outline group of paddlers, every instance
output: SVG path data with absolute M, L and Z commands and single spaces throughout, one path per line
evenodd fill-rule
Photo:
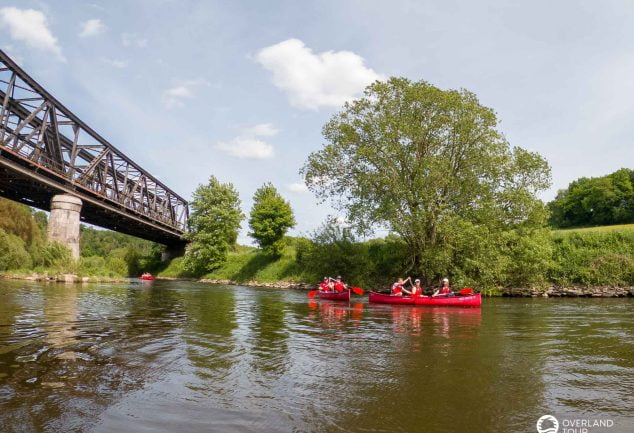
M 394 296 L 406 296 L 417 297 L 426 296 L 425 291 L 421 285 L 421 279 L 416 279 L 412 282 L 411 276 L 406 279 L 400 278 L 390 286 L 390 294 Z M 341 275 L 334 278 L 325 276 L 319 286 L 319 291 L 326 293 L 340 293 L 348 289 L 348 285 L 343 282 Z M 454 296 L 454 292 L 450 288 L 448 278 L 443 278 L 441 287 L 426 292 L 433 297 L 444 296 Z M 409 289 L 405 287 L 408 281 L 410 285 Z
M 348 286 L 343 281 L 341 276 L 337 276 L 336 278 L 328 277 L 324 276 L 323 281 L 319 285 L 319 291 L 327 293 L 332 292 L 340 293 L 348 289 Z
M 413 297 L 417 297 L 426 296 L 425 291 L 421 285 L 420 279 L 415 279 L 413 283 L 411 277 L 406 278 L 408 279 L 399 278 L 396 282 L 391 285 L 390 294 L 394 296 L 402 296 L 407 295 Z M 450 289 L 448 278 L 443 278 L 441 288 L 433 289 L 427 292 L 433 297 L 444 296 L 454 296 L 454 292 Z M 408 281 L 410 283 L 410 287 L 408 290 L 405 285 Z

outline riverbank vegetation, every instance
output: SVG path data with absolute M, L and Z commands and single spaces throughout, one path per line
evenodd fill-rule
M 634 226 L 601 230 L 545 230 L 528 243 L 515 244 L 512 259 L 502 254 L 474 255 L 468 262 L 449 270 L 447 274 L 455 287 L 471 286 L 490 293 L 497 293 L 499 289 L 511 287 L 544 288 L 551 286 L 567 287 L 622 286 L 634 286 Z M 366 288 L 385 288 L 395 275 L 403 275 L 407 260 L 404 241 L 393 235 L 380 239 L 373 239 L 361 242 L 338 226 L 328 225 L 319 230 L 312 239 L 285 237 L 281 256 L 273 257 L 254 247 L 237 246 L 229 252 L 225 263 L 211 272 L 199 275 L 188 274 L 183 268 L 183 258 L 174 259 L 159 275 L 166 277 L 190 277 L 241 282 L 317 282 L 325 275 L 342 274 L 347 281 Z M 471 256 L 466 252 L 463 257 Z
M 160 263 L 161 248 L 153 243 L 119 233 L 82 226 L 80 236 L 80 260 L 72 261 L 70 251 L 65 246 L 46 241 L 47 213 L 40 211 L 35 211 L 27 206 L 6 199 L 0 198 L 0 272 L 13 275 L 25 275 L 36 274 L 53 276 L 63 274 L 76 274 L 80 276 L 103 277 L 123 277 L 131 275 L 139 275 L 144 269 L 156 269 Z
M 503 254 L 471 255 L 467 252 L 461 255 L 463 262 L 446 272 L 455 287 L 473 286 L 489 292 L 508 287 L 544 288 L 550 286 L 570 287 L 617 286 L 634 286 L 634 228 L 566 232 L 545 230 L 529 242 L 514 243 L 515 249 L 510 257 Z M 298 282 L 317 282 L 325 275 L 342 274 L 347 281 L 366 288 L 386 287 L 394 275 L 403 275 L 406 258 L 404 242 L 396 236 L 359 242 L 349 235 L 337 232 L 341 229 L 330 227 L 327 234 L 321 233 L 319 238 L 313 240 L 305 238 L 285 238 L 281 256 L 273 257 L 254 247 L 238 246 L 228 254 L 226 262 L 212 272 L 196 275 L 188 273 L 183 269 L 183 258 L 175 258 L 159 275 L 166 277 L 191 277 L 242 282 L 255 282 L 269 283 L 281 281 Z

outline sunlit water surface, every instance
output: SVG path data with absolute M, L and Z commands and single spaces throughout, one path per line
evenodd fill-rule
M 559 418 L 612 419 L 615 426 L 605 430 L 611 433 L 634 431 L 634 302 L 629 299 L 485 299 L 481 309 L 370 305 L 361 297 L 347 303 L 308 300 L 305 292 L 207 285 L 185 282 L 95 286 L 47 285 L 1 281 L 0 286 L 0 431 L 8 432 L 318 432 L 534 432 L 537 419 L 547 413 Z

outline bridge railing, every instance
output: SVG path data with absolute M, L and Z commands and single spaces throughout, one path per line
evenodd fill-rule
M 5 157 L 9 157 L 62 183 L 66 183 L 135 215 L 144 217 L 155 223 L 159 223 L 179 232 L 187 231 L 188 205 L 186 201 L 168 188 L 89 127 L 47 92 L 4 53 L 0 50 L 0 149 Z

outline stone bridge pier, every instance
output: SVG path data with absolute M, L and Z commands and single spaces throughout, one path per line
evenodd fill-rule
M 71 251 L 73 258 L 77 260 L 80 256 L 80 215 L 82 207 L 82 201 L 78 198 L 74 196 L 66 194 L 54 195 L 51 201 L 51 208 L 47 232 L 48 241 L 55 241 L 68 246 Z

